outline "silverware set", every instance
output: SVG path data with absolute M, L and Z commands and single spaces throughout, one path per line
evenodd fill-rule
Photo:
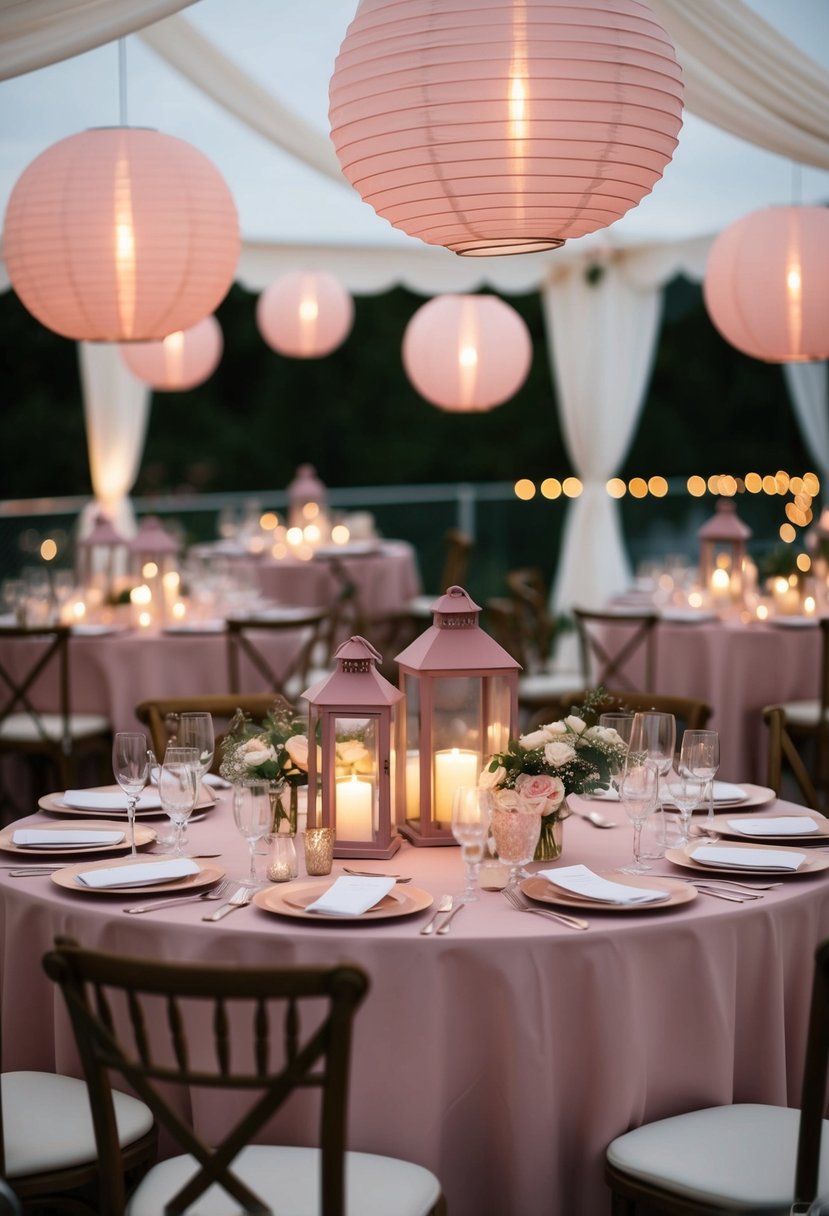
M 732 880 L 717 878 L 691 878 L 683 875 L 681 881 L 686 881 L 696 888 L 700 893 L 731 902 L 748 902 L 763 898 L 763 892 L 782 886 L 781 882 L 758 883 L 741 880 Z M 654 874 L 653 877 L 672 878 L 677 879 L 677 875 L 664 875 Z
M 502 893 L 512 907 L 518 911 L 540 916 L 557 922 L 574 929 L 585 930 L 589 929 L 589 923 L 585 920 L 546 908 L 541 908 L 531 904 L 516 887 L 505 887 Z

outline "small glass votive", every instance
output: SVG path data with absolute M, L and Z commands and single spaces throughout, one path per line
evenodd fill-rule
M 317 827 L 305 830 L 304 837 L 305 865 L 307 874 L 311 876 L 319 876 L 331 874 L 335 836 L 335 829 L 330 827 Z
M 279 833 L 269 836 L 269 851 L 267 867 L 267 878 L 273 882 L 282 882 L 289 881 L 297 877 L 298 872 L 297 859 L 293 836 L 287 833 Z

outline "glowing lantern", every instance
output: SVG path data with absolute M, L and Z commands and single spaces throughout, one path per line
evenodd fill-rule
M 329 354 L 346 340 L 353 324 L 354 308 L 351 296 L 337 279 L 325 272 L 292 272 L 279 279 L 260 295 L 256 310 L 257 325 L 265 342 L 280 354 L 297 358 L 314 358 Z
M 185 391 L 198 386 L 208 379 L 218 366 L 223 348 L 222 328 L 212 314 L 187 331 L 177 331 L 156 342 L 124 344 L 120 349 L 123 360 L 135 376 L 158 391 Z

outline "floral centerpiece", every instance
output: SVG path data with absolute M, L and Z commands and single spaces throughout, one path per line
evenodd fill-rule
M 273 815 L 272 833 L 295 833 L 297 822 L 297 790 L 308 783 L 308 748 L 307 723 L 284 698 L 277 698 L 260 725 L 240 710 L 236 711 L 221 745 L 222 755 L 219 773 L 231 782 L 238 783 L 254 779 L 265 780 L 270 784 Z M 289 805 L 286 810 L 281 796 L 286 783 L 290 792 Z
M 593 716 L 592 705 L 605 699 L 604 690 L 598 689 L 585 703 L 563 719 L 543 725 L 511 742 L 506 751 L 494 754 L 480 775 L 479 786 L 490 791 L 497 805 L 510 809 L 524 803 L 540 805 L 542 815 L 542 826 L 536 858 L 555 859 L 561 852 L 561 823 L 569 814 L 566 801 L 568 795 L 588 793 L 610 785 L 611 764 L 625 758 L 627 746 L 616 731 L 589 723 Z

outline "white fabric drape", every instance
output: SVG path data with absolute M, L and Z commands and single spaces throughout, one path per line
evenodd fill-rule
M 135 532 L 134 514 L 128 497 L 138 475 L 149 419 L 150 389 L 129 371 L 121 357 L 117 344 L 94 344 L 81 342 L 78 347 L 91 478 L 97 506 L 104 511 L 121 535 L 130 536 Z
M 784 375 L 800 431 L 810 453 L 817 465 L 822 485 L 829 486 L 829 378 L 826 361 L 810 363 L 795 363 L 783 365 Z
M 0 0 L 0 79 L 7 79 L 71 57 L 122 37 L 152 22 L 156 22 L 192 4 L 196 0 Z

